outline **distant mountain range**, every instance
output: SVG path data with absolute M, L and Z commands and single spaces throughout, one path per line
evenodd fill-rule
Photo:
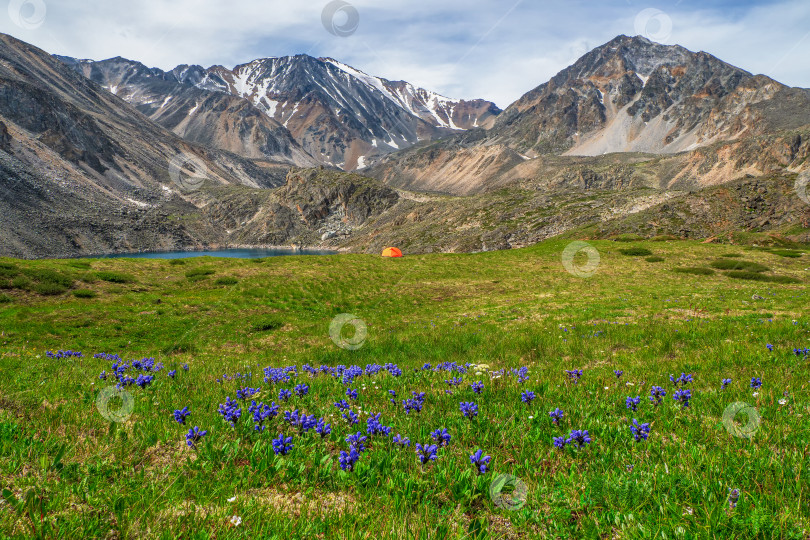
M 393 81 L 371 76 L 333 59 L 298 55 L 289 57 L 260 59 L 232 68 L 181 65 L 167 72 L 119 57 L 100 61 L 57 57 L 109 91 L 130 103 L 157 123 L 190 141 L 229 150 L 244 156 L 302 165 L 322 164 L 346 170 L 364 169 L 374 158 L 411 146 L 420 141 L 431 140 L 465 129 L 491 126 L 500 111 L 493 103 L 482 100 L 454 100 L 403 81 Z
M 644 236 L 660 234 L 704 238 L 759 231 L 810 241 L 810 209 L 792 189 L 797 174 L 810 175 L 810 93 L 731 66 L 708 54 L 623 35 L 594 50 L 502 111 L 486 100 L 452 100 L 409 84 L 369 76 L 334 59 L 300 56 L 260 59 L 235 68 L 180 66 L 166 73 L 120 57 L 96 62 L 54 56 L 9 36 L 0 35 L 0 255 L 34 257 L 148 250 L 296 244 L 371 252 L 392 243 L 411 251 L 473 251 L 517 247 L 571 231 L 603 236 L 631 232 Z

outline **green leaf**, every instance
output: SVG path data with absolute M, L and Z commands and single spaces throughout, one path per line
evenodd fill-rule
M 61 461 L 65 453 L 68 445 L 64 442 L 58 451 L 50 467 L 50 470 L 56 470 L 57 468 L 61 468 Z
M 8 504 L 14 508 L 17 513 L 21 512 L 20 511 L 20 507 L 21 503 L 13 494 L 9 489 L 4 488 L 2 492 L 2 496 L 4 500 L 6 500 Z

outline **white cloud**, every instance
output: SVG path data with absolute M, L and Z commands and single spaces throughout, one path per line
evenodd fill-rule
M 15 25 L 10 17 L 0 17 L 0 30 L 57 54 L 100 59 L 119 55 L 167 70 L 181 63 L 235 65 L 260 57 L 301 53 L 334 57 L 371 74 L 408 81 L 452 97 L 491 99 L 503 107 L 545 81 L 584 53 L 622 33 L 633 35 L 637 14 L 650 6 L 633 0 L 551 0 L 540 3 L 535 0 L 352 0 L 361 19 L 356 34 L 343 38 L 332 35 L 323 28 L 320 14 L 327 3 L 272 0 L 141 0 L 135 3 L 118 0 L 27 0 L 47 2 L 47 16 L 41 27 L 27 30 Z M 778 2 L 666 0 L 657 5 L 672 21 L 672 30 L 665 42 L 681 44 L 692 50 L 704 50 L 746 70 L 766 74 L 791 85 L 810 86 L 810 4 L 805 0 L 786 0 Z

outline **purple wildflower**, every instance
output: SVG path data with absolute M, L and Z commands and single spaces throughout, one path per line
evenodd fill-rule
M 207 435 L 208 431 L 200 431 L 200 427 L 195 426 L 195 427 L 190 429 L 186 436 L 187 444 L 189 447 L 196 450 L 197 447 L 196 444 L 201 441 L 203 437 Z
M 401 446 L 406 447 L 410 446 L 411 441 L 406 437 L 402 437 L 399 433 L 397 435 L 393 437 L 393 442 L 396 444 Z
M 278 438 L 272 440 L 272 446 L 273 450 L 276 455 L 286 455 L 294 446 L 292 443 L 292 436 L 287 437 L 285 438 L 283 433 L 279 433 Z
M 591 444 L 591 439 L 589 435 L 588 430 L 572 430 L 569 434 L 568 438 L 565 442 L 568 444 L 577 448 L 583 448 L 587 444 Z
M 675 392 L 673 396 L 674 400 L 679 401 L 684 409 L 690 406 L 689 400 L 691 399 L 691 391 L 682 389 Z
M 442 428 L 435 431 L 431 433 L 432 438 L 441 446 L 447 446 L 450 441 L 452 437 L 448 432 L 446 428 Z
M 191 415 L 189 411 L 187 406 L 182 409 L 176 410 L 173 411 L 174 418 L 179 424 L 184 425 L 187 417 Z
M 341 451 L 339 458 L 339 464 L 342 470 L 350 472 L 354 471 L 354 466 L 356 462 L 360 459 L 360 454 L 354 446 L 351 446 L 348 453 L 345 451 Z
M 653 386 L 651 389 L 651 394 L 649 398 L 652 404 L 656 407 L 662 403 L 664 397 L 667 393 L 662 387 L 658 386 Z
M 650 431 L 650 423 L 643 423 L 639 426 L 637 419 L 633 418 L 633 423 L 630 427 L 631 432 L 632 432 L 636 442 L 640 442 L 647 439 Z
M 475 466 L 477 471 L 479 475 L 484 475 L 487 471 L 487 467 L 491 460 L 491 456 L 488 455 L 484 456 L 482 450 L 478 449 L 473 455 L 469 456 L 472 464 Z
M 460 409 L 463 415 L 468 418 L 472 419 L 478 415 L 478 409 L 477 405 L 473 402 L 460 402 Z
M 423 465 L 430 461 L 435 461 L 437 457 L 437 451 L 438 447 L 434 444 L 430 445 L 424 445 L 417 443 L 416 448 L 417 457 Z

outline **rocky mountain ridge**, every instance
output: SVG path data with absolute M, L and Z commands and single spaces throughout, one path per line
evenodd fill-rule
M 680 46 L 661 45 L 640 37 L 621 36 L 595 49 L 508 107 L 489 130 L 474 130 L 418 146 L 380 159 L 368 173 L 391 185 L 415 189 L 444 191 L 456 194 L 468 194 L 488 190 L 510 175 L 523 176 L 530 170 L 543 170 L 543 161 L 551 155 L 596 156 L 613 153 L 639 153 L 657 155 L 687 153 L 725 143 L 726 150 L 751 139 L 766 140 L 810 125 L 810 90 L 787 87 L 767 77 L 751 74 L 703 52 L 694 53 Z M 712 184 L 766 171 L 755 166 L 756 156 L 744 161 L 723 151 L 712 160 L 725 163 L 708 175 L 692 169 L 686 171 L 697 183 Z M 784 166 L 804 167 L 804 161 Z
M 132 104 L 151 119 L 188 140 L 230 150 L 247 157 L 259 157 L 300 166 L 319 164 L 350 170 L 361 170 L 376 157 L 457 131 L 492 125 L 500 110 L 493 103 L 482 100 L 454 100 L 401 81 L 393 81 L 371 76 L 331 58 L 314 58 L 307 55 L 259 59 L 230 69 L 220 66 L 181 65 L 167 72 L 122 58 L 96 61 L 59 57 L 66 64 Z

